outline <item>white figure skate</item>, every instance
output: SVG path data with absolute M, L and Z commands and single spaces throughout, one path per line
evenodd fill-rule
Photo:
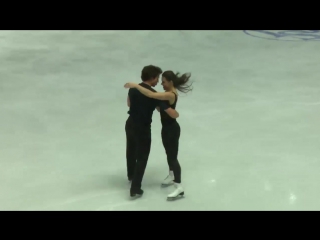
M 175 189 L 176 187 L 175 191 L 168 195 L 167 198 L 168 201 L 171 201 L 182 198 L 184 195 L 184 190 L 182 186 L 180 185 L 182 184 L 174 183 Z
M 173 171 L 170 171 L 168 176 L 164 179 L 161 185 L 162 187 L 166 187 L 171 186 L 174 182 L 173 183 L 174 179 L 174 176 Z

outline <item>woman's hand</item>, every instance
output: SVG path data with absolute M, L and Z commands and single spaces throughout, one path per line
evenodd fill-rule
M 139 84 L 129 82 L 125 84 L 124 87 L 127 88 L 134 88 Z

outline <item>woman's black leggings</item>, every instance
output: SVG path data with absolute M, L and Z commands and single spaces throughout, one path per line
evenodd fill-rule
M 179 123 L 176 122 L 168 124 L 163 124 L 162 126 L 162 130 L 161 132 L 163 145 L 165 149 L 167 157 L 167 159 L 170 171 L 173 171 L 174 175 L 174 182 L 179 183 L 181 183 L 181 168 L 178 159 L 179 140 L 180 136 L 180 128 Z

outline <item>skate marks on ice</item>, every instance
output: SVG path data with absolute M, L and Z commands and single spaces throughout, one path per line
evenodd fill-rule
M 68 210 L 66 211 L 73 210 L 106 211 L 113 210 L 116 208 L 128 205 L 134 205 L 138 202 L 131 200 L 129 193 L 129 188 L 127 189 L 120 189 L 115 191 L 113 190 L 111 191 L 107 189 L 103 192 L 88 195 L 79 197 L 74 197 L 60 203 L 50 205 L 44 208 L 44 210 Z
M 124 210 L 125 207 L 127 211 L 128 210 L 139 211 L 143 209 L 138 209 L 142 206 L 145 206 L 149 204 L 147 203 L 153 202 L 151 203 L 162 202 L 170 202 L 165 200 L 165 195 L 162 197 L 161 195 L 152 193 L 153 192 L 149 190 L 140 197 L 134 199 L 124 200 L 118 203 L 114 204 L 106 204 L 94 210 L 97 211 L 115 211 Z M 173 201 L 180 199 L 182 199 L 182 197 L 172 200 Z M 147 210 L 153 210 L 153 207 L 149 207 L 151 208 Z M 132 209 L 128 209 L 129 206 Z
M 125 207 L 123 206 L 133 205 L 137 205 L 137 202 L 135 201 L 133 201 L 129 199 L 130 200 L 125 200 L 121 202 L 114 204 L 110 204 L 104 205 L 94 210 L 97 211 L 110 211 L 117 210 L 114 208 Z M 144 201 L 147 199 L 141 200 L 138 202 Z
M 257 38 L 270 40 L 285 41 L 320 41 L 320 31 L 318 30 L 243 30 L 244 33 L 249 36 Z
M 74 210 L 79 211 L 83 210 L 96 211 L 111 211 L 116 208 L 120 208 L 129 205 L 136 205 L 138 202 L 131 200 L 129 194 L 129 190 L 122 190 L 116 191 L 111 191 L 104 193 L 96 194 L 89 196 L 74 198 L 57 204 L 53 204 L 44 208 L 44 210 Z M 151 199 L 140 199 L 139 202 L 144 201 Z
M 59 204 L 52 205 L 48 207 L 47 207 L 43 210 L 65 210 L 69 211 L 72 208 L 72 210 L 80 211 L 84 210 L 95 211 L 112 211 L 120 209 L 120 211 L 122 207 L 126 207 L 130 205 L 134 206 L 143 202 L 155 200 L 156 198 L 151 199 L 147 197 L 134 201 L 128 196 L 128 191 L 127 191 L 121 190 L 123 191 L 111 192 L 97 195 L 89 197 L 86 197 L 69 200 Z M 100 205 L 99 207 L 95 206 L 91 206 L 94 204 L 86 203 L 87 202 L 92 201 L 98 198 L 100 198 L 100 202 L 104 201 L 102 199 L 106 200 L 109 199 L 109 203 L 105 204 L 97 204 L 95 205 Z M 89 207 L 80 207 L 76 208 L 76 207 L 70 207 L 70 205 L 77 205 L 81 204 L 82 202 L 82 205 L 86 205 Z M 118 194 L 119 193 L 121 193 L 121 197 L 119 197 L 115 198 L 114 196 Z
M 259 98 L 251 97 L 251 102 L 242 103 L 242 108 L 239 108 L 245 110 L 248 108 L 258 106 L 262 104 L 274 104 L 276 105 L 281 104 L 296 105 L 311 106 L 315 106 L 320 105 L 320 102 L 318 101 L 292 101 L 284 99 L 263 99 Z M 221 113 L 221 111 L 215 113 L 219 114 Z M 210 112 L 209 114 L 214 114 Z
M 130 199 L 129 189 L 124 189 L 108 191 L 107 189 L 103 192 L 91 194 L 87 194 L 84 196 L 80 196 L 70 197 L 67 200 L 47 205 L 44 207 L 33 207 L 28 210 L 57 211 L 68 211 L 72 210 L 79 211 L 108 211 L 119 210 L 129 208 L 133 210 L 138 210 L 141 206 L 145 205 L 149 202 L 166 202 L 167 195 L 174 190 L 171 188 L 166 191 L 160 187 L 158 190 L 147 189 L 147 192 L 137 199 Z M 181 199 L 184 197 L 178 196 L 175 200 Z
M 138 197 L 133 198 L 133 199 L 129 197 L 126 199 L 118 203 L 110 204 L 106 204 L 94 210 L 97 211 L 115 211 L 122 210 L 124 206 L 125 207 L 131 206 L 136 206 L 135 209 L 131 209 L 134 210 L 135 212 L 135 210 L 139 211 L 138 206 L 145 205 L 146 205 L 147 202 L 154 202 L 158 200 L 159 200 L 158 194 L 157 196 L 148 194 L 149 192 L 150 194 L 150 189 L 145 196 L 145 192 L 144 194 Z
M 129 192 L 123 189 L 122 190 L 116 191 L 109 191 L 107 190 L 103 193 L 98 193 L 87 196 L 78 197 L 70 198 L 71 199 L 56 204 L 52 204 L 47 206 L 42 209 L 45 210 L 71 210 L 69 209 L 76 210 L 84 210 L 84 208 L 88 210 L 92 210 L 96 208 L 97 207 L 93 205 L 101 205 L 98 203 L 103 202 L 109 200 L 109 202 L 106 206 L 112 206 L 119 200 L 113 197 L 116 196 L 122 196 L 126 193 Z

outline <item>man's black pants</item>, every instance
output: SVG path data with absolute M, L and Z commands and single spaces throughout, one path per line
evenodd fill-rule
M 131 188 L 131 192 L 135 192 L 140 190 L 144 174 L 147 164 L 151 146 L 151 125 L 147 125 L 147 126 L 139 124 L 134 123 L 130 116 L 126 122 L 125 130 L 126 128 L 127 146 L 126 154 L 127 156 L 127 171 L 128 179 L 132 181 Z

